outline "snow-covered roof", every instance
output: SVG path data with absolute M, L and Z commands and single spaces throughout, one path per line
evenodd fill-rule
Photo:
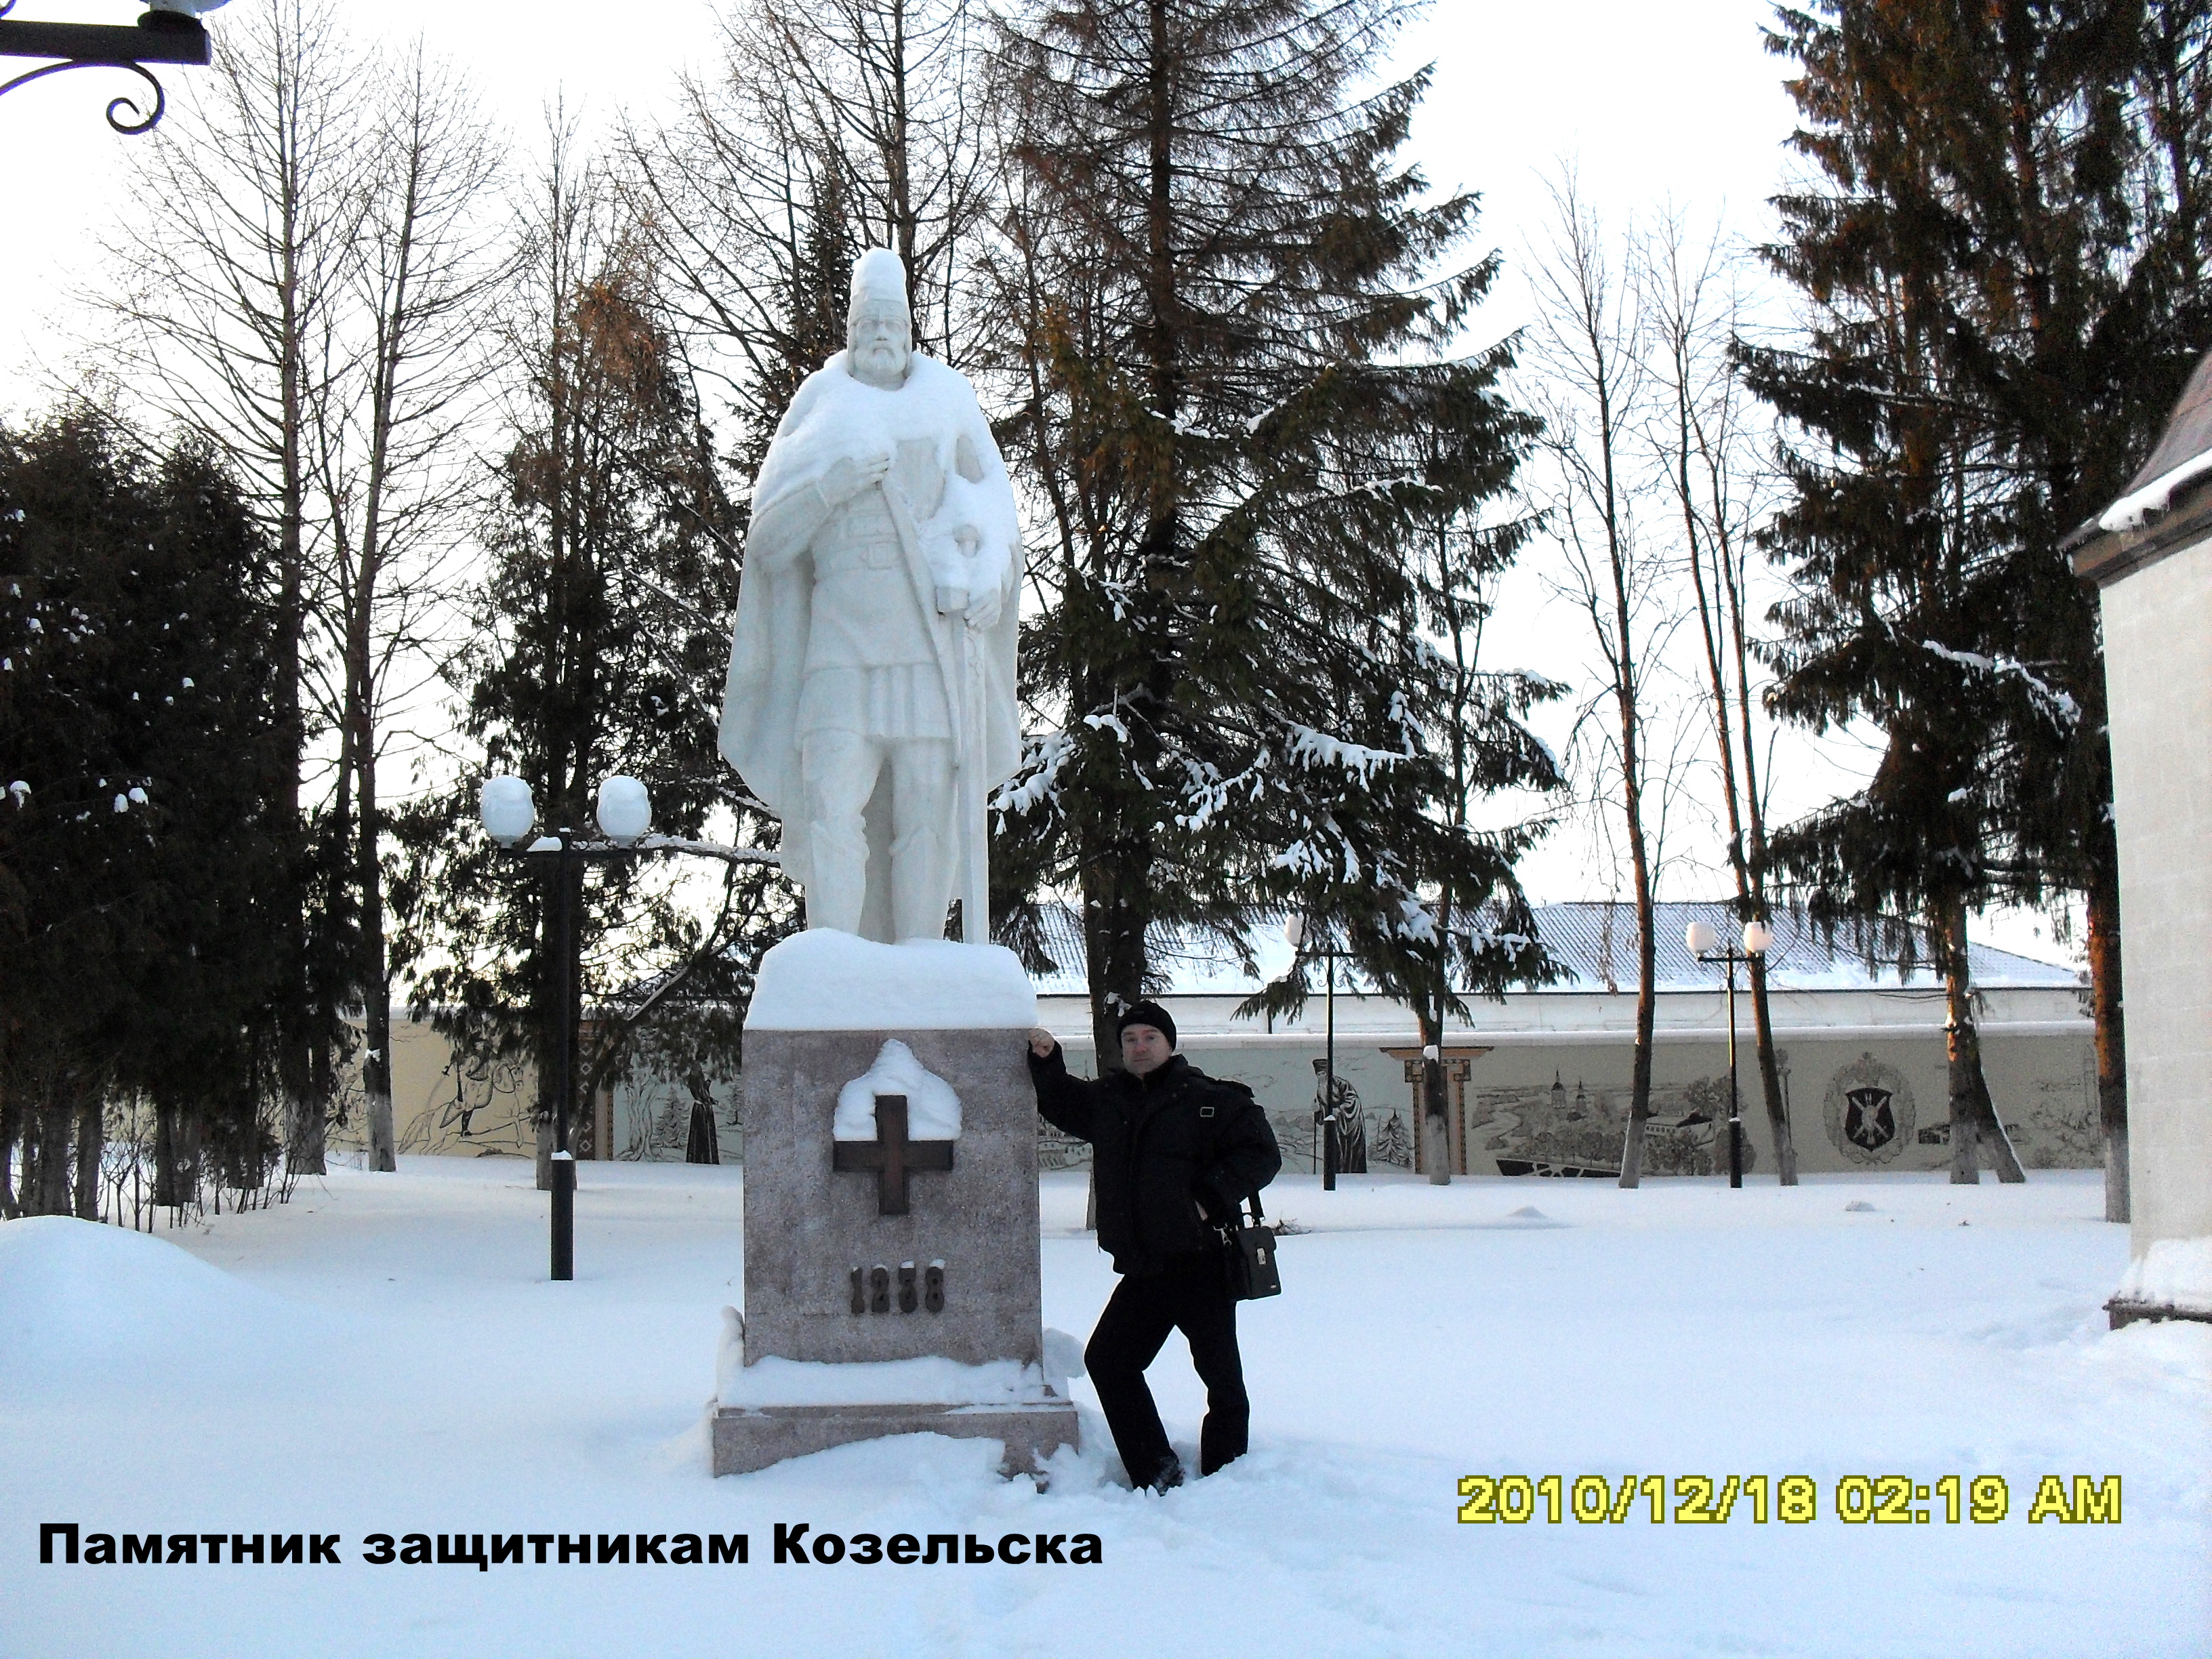
M 2076 574 L 2106 584 L 2183 544 L 2201 539 L 2207 524 L 2205 485 L 2212 480 L 2212 351 L 2197 365 L 2157 443 L 2119 498 L 2065 538 L 2061 550 L 2069 555 Z
M 1802 916 L 1783 912 L 1774 919 L 1775 943 L 1768 953 L 1769 984 L 1778 990 L 1879 990 L 1904 985 L 1924 989 L 1941 983 L 1929 966 L 1930 953 L 1925 934 L 1916 929 L 1916 966 L 1902 981 L 1895 955 L 1875 954 L 1870 966 L 1864 941 L 1844 932 L 1829 939 Z M 1542 989 L 1572 992 L 1635 991 L 1637 981 L 1636 915 L 1632 904 L 1598 901 L 1535 906 L 1539 939 L 1568 971 L 1565 978 Z M 1148 935 L 1150 961 L 1167 977 L 1166 995 L 1249 995 L 1287 970 L 1291 955 L 1279 923 L 1255 927 L 1244 940 L 1260 973 L 1247 971 L 1229 944 L 1156 924 Z M 1741 937 L 1731 902 L 1717 901 L 1663 902 L 1657 907 L 1656 985 L 1661 992 L 1711 992 L 1718 969 L 1694 960 L 1684 939 L 1690 921 L 1705 920 L 1724 941 Z M 1044 948 L 1056 971 L 1031 975 L 1040 996 L 1087 995 L 1085 959 L 1079 915 L 1072 904 L 1047 903 L 1039 915 Z M 1969 947 L 1972 981 L 1980 988 L 2069 988 L 2079 982 L 2073 969 L 1975 943 Z
M 2212 452 L 2212 352 L 2209 352 L 2195 369 L 2171 416 L 2159 443 L 2123 493 L 2130 496 Z

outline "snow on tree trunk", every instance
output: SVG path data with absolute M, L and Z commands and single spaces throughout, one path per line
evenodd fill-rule
M 1449 1184 L 1452 1170 L 1448 1087 L 1442 1055 L 1442 1019 L 1425 1014 L 1421 1023 L 1424 1044 L 1422 1071 L 1422 1157 L 1431 1185 Z

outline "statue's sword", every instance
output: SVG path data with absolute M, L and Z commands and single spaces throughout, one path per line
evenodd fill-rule
M 963 674 L 963 752 L 959 763 L 963 859 L 963 939 L 969 944 L 990 944 L 988 861 L 988 802 L 986 798 L 984 712 L 985 700 L 983 643 L 964 614 L 954 620 L 961 637 Z

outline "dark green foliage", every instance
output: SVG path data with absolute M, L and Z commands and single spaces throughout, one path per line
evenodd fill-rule
M 1767 544 L 1798 569 L 1801 598 L 1784 608 L 1778 707 L 1817 726 L 1863 717 L 1885 728 L 1890 748 L 1869 790 L 1775 837 L 1776 862 L 1809 888 L 1815 914 L 1865 918 L 1923 912 L 1951 987 L 1954 1179 L 1971 1179 L 1973 1150 L 1958 1136 L 1961 1099 L 1985 1101 L 1964 992 L 1967 907 L 2078 894 L 2086 915 L 2110 1219 L 2127 1218 L 2118 872 L 2096 600 L 2068 569 L 2063 538 L 2120 494 L 2212 331 L 2205 268 L 2212 187 L 2212 4 L 2151 0 L 1910 0 L 1781 10 L 1768 44 L 1804 67 L 1792 89 L 1808 121 L 1796 143 L 1824 174 L 1816 188 L 1780 200 L 1787 239 L 1769 257 L 1810 302 L 1812 339 L 1801 351 L 1742 351 L 1750 380 L 1803 434 L 1784 458 L 1795 495 Z
M 1003 909 L 1049 884 L 1081 890 L 1096 1028 L 1110 1038 L 1106 1001 L 1153 985 L 1145 928 L 1157 921 L 1237 933 L 1264 908 L 1308 905 L 1403 950 L 1421 940 L 1437 882 L 1457 882 L 1463 910 L 1511 889 L 1512 840 L 1470 836 L 1449 788 L 1447 684 L 1419 562 L 1431 536 L 1504 491 L 1534 426 L 1498 395 L 1507 352 L 1443 356 L 1495 276 L 1494 259 L 1439 270 L 1475 222 L 1472 195 L 1425 204 L 1419 173 L 1395 164 L 1427 72 L 1362 94 L 1407 12 L 1389 0 L 1320 6 L 1307 0 L 1075 0 L 1008 27 L 1000 59 L 1021 168 L 1000 281 L 1020 410 L 1007 441 L 1048 512 L 1047 557 L 1032 569 L 1049 599 L 1022 642 L 1025 696 L 1049 731 L 1001 795 L 993 869 Z M 1492 720 L 1470 787 L 1549 781 L 1549 763 L 1510 718 L 1534 688 L 1497 685 L 1469 718 Z M 1490 544 L 1500 562 L 1518 542 L 1510 534 Z
M 1819 188 L 1781 200 L 1787 238 L 1769 257 L 1811 302 L 1812 339 L 1802 351 L 1744 351 L 1753 384 L 1806 434 L 1786 458 L 1795 496 L 1768 544 L 1799 569 L 1802 596 L 1784 610 L 1782 708 L 1815 725 L 1869 716 L 1891 732 L 1891 752 L 1864 800 L 1798 829 L 1781 848 L 1824 899 L 1869 914 L 1938 892 L 2028 901 L 2109 886 L 2113 854 L 2094 596 L 2070 576 L 2059 541 L 2119 494 L 2212 331 L 2204 264 L 2212 176 L 2212 7 L 2118 0 L 1986 5 L 1921 1 L 1781 11 L 1769 43 L 1804 66 L 1792 88 L 1808 121 L 1797 143 L 1824 174 Z
M 0 431 L 0 785 L 11 792 L 0 804 L 0 1090 L 50 1177 L 45 1199 L 27 1191 L 32 1206 L 52 1209 L 63 1106 L 144 1097 L 189 1141 L 222 1155 L 226 1185 L 258 1187 L 276 1151 L 259 1108 L 271 1094 L 282 1002 L 283 852 L 269 833 L 272 809 L 295 763 L 270 703 L 276 668 L 272 550 L 231 479 L 202 446 L 187 441 L 159 456 L 110 416 L 79 405 L 24 432 Z M 98 1135 L 77 1156 L 99 1158 Z

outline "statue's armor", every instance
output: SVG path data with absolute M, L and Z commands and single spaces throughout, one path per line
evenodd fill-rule
M 841 728 L 872 738 L 951 738 L 952 730 L 935 651 L 884 490 L 870 486 L 835 507 L 809 544 L 814 567 L 814 594 L 798 723 L 799 732 Z

